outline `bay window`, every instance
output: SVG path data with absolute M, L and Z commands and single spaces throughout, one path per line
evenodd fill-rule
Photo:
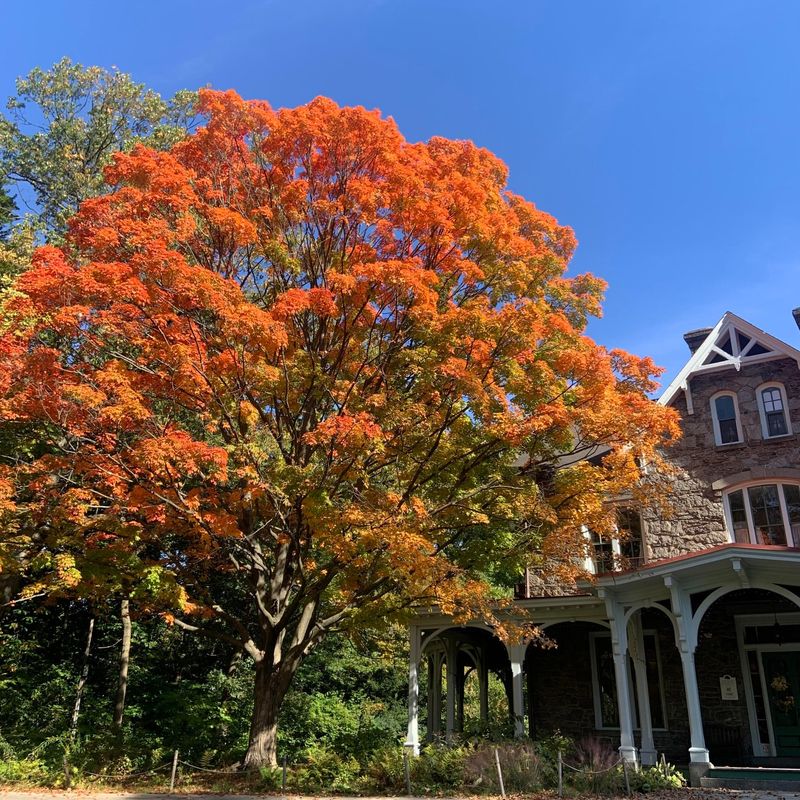
M 800 485 L 789 483 L 766 483 L 735 488 L 727 492 L 725 498 L 725 506 L 728 529 L 734 542 L 755 544 L 800 546 Z

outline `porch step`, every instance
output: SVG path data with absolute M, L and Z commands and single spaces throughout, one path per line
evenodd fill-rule
M 800 791 L 800 768 L 754 767 L 713 767 L 701 780 L 701 787 L 709 788 L 758 789 L 780 791 Z

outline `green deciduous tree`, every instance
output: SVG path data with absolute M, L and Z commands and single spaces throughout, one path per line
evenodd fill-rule
M 115 152 L 128 150 L 139 141 L 155 149 L 168 148 L 185 136 L 193 121 L 196 93 L 182 90 L 168 100 L 118 70 L 83 66 L 65 57 L 48 70 L 37 68 L 16 82 L 17 94 L 8 100 L 6 115 L 0 119 L 0 291 L 7 291 L 13 278 L 29 267 L 35 241 L 62 242 L 67 220 L 84 200 L 107 191 L 103 171 Z M 33 552 L 29 546 L 16 548 L 12 539 L 13 564 L 0 574 L 0 614 L 19 586 L 20 569 Z M 11 444 L 0 430 L 0 456 L 13 461 L 19 457 L 21 440 L 27 452 L 40 438 L 35 427 Z M 118 697 L 114 718 L 119 726 L 124 709 L 130 636 L 123 636 L 120 662 Z M 127 597 L 120 602 L 124 621 L 129 601 Z
M 4 183 L 18 192 L 23 204 L 33 211 L 37 232 L 50 239 L 59 238 L 65 231 L 66 221 L 84 199 L 106 191 L 102 172 L 115 152 L 127 150 L 139 141 L 157 149 L 169 147 L 183 137 L 192 123 L 196 94 L 183 90 L 168 100 L 116 69 L 107 70 L 98 66 L 85 67 L 65 57 L 48 70 L 37 68 L 17 81 L 17 94 L 8 100 L 6 116 L 0 120 L 0 167 L 5 177 Z

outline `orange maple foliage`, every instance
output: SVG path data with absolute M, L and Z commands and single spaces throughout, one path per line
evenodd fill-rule
M 11 519 L 0 556 L 26 537 L 41 542 L 33 591 L 63 588 L 91 592 L 124 588 L 142 605 L 166 611 L 176 624 L 225 637 L 256 661 L 256 702 L 247 764 L 275 761 L 275 715 L 299 662 L 329 631 L 357 623 L 367 615 L 395 615 L 416 606 L 437 604 L 458 619 L 483 618 L 503 632 L 506 622 L 485 579 L 499 563 L 523 563 L 536 548 L 564 573 L 582 553 L 581 523 L 608 529 L 612 517 L 605 499 L 640 487 L 639 463 L 658 460 L 657 447 L 678 433 L 674 414 L 646 399 L 657 371 L 650 361 L 600 347 L 583 334 L 588 316 L 599 314 L 603 282 L 593 277 L 564 275 L 576 243 L 572 231 L 506 188 L 507 167 L 491 153 L 465 141 L 406 142 L 393 122 L 363 108 L 341 108 L 326 98 L 279 112 L 230 92 L 205 91 L 199 103 L 207 125 L 166 153 L 138 146 L 107 168 L 109 194 L 86 201 L 72 221 L 68 249 L 42 248 L 6 303 L 0 347 L 0 413 L 10 429 L 41 432 L 40 448 L 0 474 L 0 512 Z M 609 455 L 592 462 L 564 458 L 600 447 Z

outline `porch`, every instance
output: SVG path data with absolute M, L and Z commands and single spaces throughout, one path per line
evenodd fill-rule
M 674 763 L 688 764 L 694 784 L 715 764 L 729 766 L 757 765 L 800 766 L 800 551 L 790 548 L 732 544 L 627 571 L 602 575 L 580 595 L 532 598 L 516 602 L 557 646 L 546 650 L 534 642 L 505 646 L 485 625 L 453 626 L 450 620 L 433 612 L 419 617 L 411 629 L 408 747 L 418 752 L 420 741 L 420 695 L 418 679 L 423 664 L 427 669 L 425 737 L 451 739 L 464 729 L 464 687 L 472 671 L 478 678 L 481 718 L 487 709 L 488 681 L 492 674 L 506 691 L 509 719 L 516 736 L 542 736 L 557 729 L 575 738 L 591 736 L 612 740 L 624 759 L 652 765 L 661 752 Z

